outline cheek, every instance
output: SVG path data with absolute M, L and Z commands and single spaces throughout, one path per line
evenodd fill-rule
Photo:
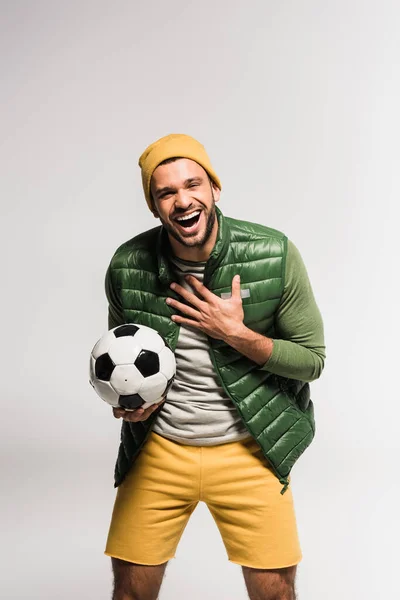
M 165 221 L 169 220 L 169 216 L 171 212 L 171 208 L 166 201 L 157 202 L 156 209 L 159 215 L 160 219 Z

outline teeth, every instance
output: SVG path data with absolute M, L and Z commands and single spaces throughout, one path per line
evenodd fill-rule
M 201 213 L 200 212 L 198 209 L 198 211 L 194 211 L 194 212 L 189 214 L 182 217 L 178 217 L 176 220 L 180 221 L 187 220 L 196 216 Z

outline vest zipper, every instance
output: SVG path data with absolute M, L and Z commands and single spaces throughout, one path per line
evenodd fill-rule
M 286 491 L 290 483 L 287 477 L 281 477 L 277 471 L 274 466 L 265 454 L 260 444 L 259 445 L 265 457 L 279 481 L 283 486 L 280 492 L 283 495 Z M 226 387 L 222 377 L 220 375 L 219 370 L 216 364 L 214 353 L 210 340 L 210 336 L 208 336 L 209 344 L 210 347 L 209 352 L 210 357 L 214 367 L 215 371 L 219 376 L 220 381 L 223 388 L 228 397 L 231 398 L 230 394 Z M 203 284 L 207 287 L 208 282 L 209 278 L 209 264 L 207 260 L 204 271 L 203 278 Z M 249 432 L 253 439 L 258 443 L 258 442 L 254 437 L 244 419 L 242 417 L 242 421 L 246 428 Z
M 256 439 L 255 439 L 246 422 L 242 417 L 242 422 L 247 430 L 248 430 L 251 436 L 259 445 L 263 453 L 274 473 L 283 487 L 279 493 L 283 495 L 289 486 L 289 482 L 288 478 L 282 477 L 280 475 L 277 471 L 274 466 L 265 454 L 263 449 Z M 220 374 L 216 363 L 215 358 L 212 347 L 210 341 L 210 336 L 208 336 L 209 344 L 210 348 L 209 353 L 212 363 L 216 372 L 219 376 L 220 382 L 225 392 L 229 398 L 232 398 Z M 143 447 L 148 438 L 153 427 L 154 422 L 159 411 L 155 411 L 152 416 L 152 420 L 149 425 L 149 428 L 144 439 L 142 443 L 132 458 L 131 463 L 131 467 L 135 459 L 138 454 Z M 176 323 L 176 331 L 174 349 L 176 348 L 176 343 L 179 335 L 180 325 Z
M 283 486 L 283 487 L 279 493 L 283 495 L 287 489 L 290 483 L 287 477 L 282 477 L 277 471 L 274 466 L 265 454 L 263 449 L 259 443 L 254 437 L 247 424 L 242 417 L 242 421 L 246 428 L 249 432 L 252 437 L 259 445 L 264 455 L 272 469 L 279 481 Z M 211 344 L 210 343 L 210 348 L 209 352 L 214 368 L 216 372 L 219 376 L 220 382 L 225 392 L 230 399 L 231 396 L 224 382 L 222 377 L 220 375 L 218 367 L 217 367 L 213 351 Z M 208 337 L 209 341 L 210 339 L 209 335 Z

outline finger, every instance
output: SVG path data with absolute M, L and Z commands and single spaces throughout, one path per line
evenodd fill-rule
M 195 294 L 176 283 L 172 283 L 170 287 L 178 294 L 190 303 L 190 304 L 199 309 L 203 306 L 204 302 L 201 298 L 198 298 Z
M 133 411 L 127 411 L 123 418 L 125 420 L 131 422 L 137 422 L 145 419 L 145 412 L 142 408 L 137 410 Z
M 145 409 L 144 410 L 142 416 L 141 414 L 138 420 L 142 421 L 147 420 L 150 416 L 158 407 L 158 406 L 156 403 Z
M 232 281 L 232 298 L 240 299 L 241 301 L 241 296 L 240 279 L 240 275 L 236 274 L 238 275 L 235 275 Z
M 150 414 L 158 407 L 159 403 L 153 403 L 145 409 L 144 410 L 144 414 L 150 413 L 148 414 Z
M 201 313 L 197 310 L 194 308 L 170 298 L 166 299 L 167 304 L 176 309 L 195 319 L 197 319 L 201 317 Z
M 188 283 L 199 293 L 200 293 L 207 302 L 210 302 L 214 300 L 219 297 L 214 294 L 206 287 L 200 282 L 197 279 L 197 278 L 191 275 L 186 275 L 185 278 Z
M 124 420 L 128 421 L 135 422 L 140 419 L 140 417 L 143 415 L 144 409 L 140 407 L 136 409 L 120 409 L 122 414 L 121 415 Z
M 120 407 L 113 407 L 113 413 L 116 418 L 122 418 L 127 421 L 134 422 L 145 420 L 155 410 L 166 400 L 165 396 L 159 403 L 154 404 L 149 407 L 145 409 L 141 408 L 130 410 L 126 410 Z
M 165 400 L 165 396 L 162 400 L 157 403 L 154 404 L 150 407 L 148 408 L 152 411 L 150 412 L 153 412 L 159 408 L 164 402 Z
M 123 414 L 124 410 L 118 407 L 113 407 L 113 414 L 115 418 L 121 418 Z
M 172 315 L 171 318 L 174 322 L 187 325 L 192 326 L 198 329 L 202 329 L 198 321 L 194 321 L 186 318 L 179 315 Z

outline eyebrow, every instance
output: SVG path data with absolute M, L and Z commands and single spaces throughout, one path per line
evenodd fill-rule
M 189 178 L 184 181 L 184 187 L 188 187 L 191 183 L 201 183 L 203 182 L 203 178 L 199 177 L 191 177 L 193 178 Z M 158 197 L 164 193 L 167 192 L 174 192 L 175 190 L 176 189 L 168 186 L 162 188 L 156 189 L 155 194 L 156 197 Z

